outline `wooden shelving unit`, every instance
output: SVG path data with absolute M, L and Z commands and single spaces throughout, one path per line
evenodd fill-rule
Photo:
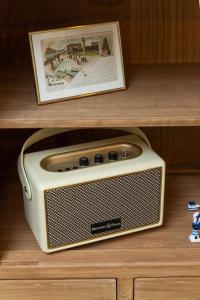
M 86 0 L 48 1 L 22 1 L 2 0 L 0 18 L 1 29 L 0 34 L 0 153 L 1 157 L 0 170 L 0 300 L 53 300 L 166 300 L 170 299 L 176 300 L 199 300 L 198 286 L 200 282 L 200 244 L 192 244 L 187 240 L 191 229 L 192 213 L 187 211 L 186 205 L 189 200 L 200 202 L 200 158 L 199 154 L 200 140 L 200 40 L 199 36 L 200 20 L 199 0 L 156 0 L 90 1 Z M 141 125 L 147 135 L 155 151 L 165 159 L 168 167 L 166 190 L 164 225 L 159 228 L 48 255 L 40 250 L 24 218 L 22 193 L 16 170 L 16 161 L 23 142 L 36 128 L 49 127 L 83 128 L 112 127 L 128 127 Z M 104 22 L 116 21 L 116 17 L 120 23 L 126 74 L 127 89 L 123 91 L 39 106 L 37 105 L 27 32 L 33 31 Z M 77 142 L 88 135 L 91 140 L 95 135 L 87 133 L 68 136 L 63 142 Z M 187 284 L 191 287 L 188 293 Z
M 33 72 L 31 67 L 16 67 L 13 71 L 8 67 L 0 69 L 0 128 L 21 128 L 58 127 L 93 127 L 144 126 L 185 126 L 200 125 L 200 69 L 198 64 L 162 65 L 157 65 L 128 65 L 127 70 L 127 90 L 123 91 L 110 93 L 69 101 L 38 106 L 37 104 L 34 86 Z

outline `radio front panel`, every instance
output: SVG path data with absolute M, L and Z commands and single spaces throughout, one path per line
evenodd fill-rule
M 124 232 L 131 230 L 135 230 L 153 226 L 161 221 L 161 197 L 162 175 L 162 168 L 155 168 L 139 172 L 81 184 L 46 190 L 44 195 L 45 201 L 48 248 L 53 249 L 59 247 L 75 244 L 89 240 L 93 240 L 103 236 L 112 237 Z

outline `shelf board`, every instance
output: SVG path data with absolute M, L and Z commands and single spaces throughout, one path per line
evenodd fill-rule
M 2 66 L 0 72 L 0 128 L 19 128 L 62 127 L 90 127 L 145 126 L 185 126 L 200 125 L 200 64 L 181 64 L 179 65 L 129 65 L 127 69 L 127 90 L 88 97 L 56 103 L 53 103 L 40 106 L 37 105 L 34 85 L 33 72 L 31 66 L 25 67 L 17 65 L 9 66 Z
M 5 177 L 1 178 L 1 199 L 0 222 L 0 279 L 39 278 L 58 278 L 82 278 L 105 277 L 103 278 L 150 276 L 155 277 L 158 271 L 160 276 L 199 276 L 200 268 L 200 244 L 193 244 L 188 241 L 188 236 L 191 230 L 192 212 L 188 212 L 185 205 L 190 198 L 200 202 L 199 186 L 200 178 L 200 174 L 192 175 L 177 175 L 168 175 L 167 180 L 165 214 L 164 226 L 158 228 L 145 231 L 68 250 L 47 254 L 43 253 L 39 248 L 24 218 L 22 200 L 22 196 L 19 182 L 16 178 L 10 177 Z

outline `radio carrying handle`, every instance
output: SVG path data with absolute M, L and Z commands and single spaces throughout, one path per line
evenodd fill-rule
M 31 200 L 31 190 L 24 166 L 24 151 L 32 145 L 46 138 L 69 131 L 81 129 L 82 128 L 72 128 L 68 129 L 64 128 L 46 128 L 37 131 L 26 140 L 23 146 L 20 154 L 18 160 L 18 171 L 21 182 L 25 193 L 28 200 Z M 135 128 L 104 128 L 106 129 L 119 130 L 124 131 L 128 133 L 134 134 L 138 136 L 145 141 L 145 142 L 151 149 L 151 146 L 147 138 L 143 132 L 138 128 L 134 127 Z

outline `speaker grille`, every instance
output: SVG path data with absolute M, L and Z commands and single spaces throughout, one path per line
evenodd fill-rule
M 48 248 L 54 248 L 102 236 L 110 235 L 110 234 L 153 224 L 158 223 L 160 218 L 161 179 L 161 168 L 157 168 L 130 174 L 109 178 L 92 182 L 48 190 L 45 191 L 46 214 L 48 243 Z M 91 230 L 91 225 L 95 223 L 111 220 L 117 218 L 121 218 L 121 227 L 122 228 L 92 235 Z

